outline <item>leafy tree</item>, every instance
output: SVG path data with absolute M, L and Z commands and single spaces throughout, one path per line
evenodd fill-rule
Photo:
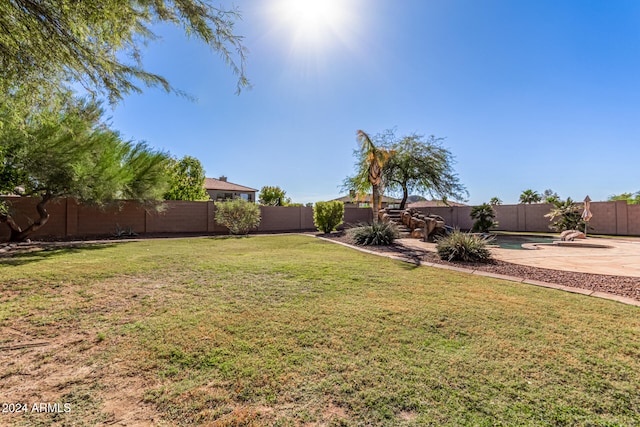
M 522 193 L 519 199 L 520 203 L 530 204 L 535 203 L 539 203 L 542 199 L 539 193 L 533 190 L 529 189 L 522 191 Z
M 549 227 L 553 230 L 561 232 L 568 230 L 585 230 L 586 224 L 582 217 L 583 207 L 575 203 L 571 198 L 567 198 L 566 201 L 560 201 L 555 202 L 553 207 L 549 213 L 545 215 L 552 223 Z
M 23 229 L 15 220 L 11 208 L 0 214 L 0 222 L 7 224 L 11 230 L 10 240 L 15 241 L 23 240 L 48 222 L 47 204 L 53 199 L 60 197 L 74 197 L 80 201 L 101 204 L 116 199 L 161 200 L 167 185 L 166 169 L 167 154 L 154 151 L 144 144 L 123 141 L 118 133 L 110 129 L 100 121 L 103 111 L 97 103 L 75 99 L 67 95 L 56 108 L 34 112 L 26 122 L 7 121 L 0 131 L 0 146 L 5 149 L 4 171 L 12 176 L 12 184 L 20 184 L 20 195 L 39 198 L 37 206 L 38 218 Z M 0 116 L 4 117 L 11 113 L 11 103 L 3 103 L 0 107 Z
M 0 89 L 3 94 L 22 86 L 30 90 L 45 88 L 56 92 L 61 84 L 78 83 L 91 92 L 107 95 L 113 102 L 132 92 L 140 92 L 139 82 L 149 85 L 159 85 L 168 91 L 172 89 L 169 83 L 161 76 L 145 71 L 142 67 L 141 46 L 158 37 L 149 29 L 152 24 L 169 23 L 183 27 L 188 35 L 199 39 L 218 52 L 238 76 L 238 90 L 248 85 L 244 70 L 246 50 L 242 44 L 242 38 L 234 33 L 234 21 L 240 17 L 236 9 L 226 10 L 212 5 L 205 0 L 6 0 L 0 3 Z
M 170 186 L 169 190 L 164 196 L 165 200 L 173 200 L 202 201 L 209 200 L 209 196 L 204 187 L 205 172 L 200 161 L 196 158 L 190 156 L 186 156 L 179 160 L 172 158 L 168 160 L 167 170 L 170 178 L 169 180 Z
M 492 197 L 489 202 L 490 205 L 494 206 L 498 205 L 502 205 L 502 203 L 503 203 L 501 199 L 497 197 Z
M 452 168 L 453 158 L 450 152 L 441 146 L 442 139 L 431 136 L 424 140 L 422 136 L 414 134 L 405 137 L 388 147 L 388 151 L 392 153 L 383 168 L 384 181 L 388 189 L 399 191 L 403 194 L 400 208 L 404 210 L 410 191 L 427 192 L 444 200 L 450 197 L 464 199 L 465 188 L 460 183 Z
M 259 206 L 254 203 L 249 202 L 242 199 L 235 199 L 216 203 L 215 221 L 228 228 L 230 233 L 234 235 L 246 235 L 251 230 L 255 228 L 259 225 L 261 219 Z
M 555 203 L 560 201 L 560 197 L 557 193 L 550 189 L 545 189 L 542 195 L 542 200 L 546 203 L 551 204 L 555 204 Z
M 557 194 L 556 195 L 552 195 L 544 198 L 544 203 L 550 204 L 554 204 L 561 201 L 561 200 Z
M 314 206 L 314 224 L 318 230 L 324 233 L 329 233 L 334 230 L 343 222 L 344 212 L 344 203 L 340 201 L 331 201 L 327 202 L 317 202 Z
M 381 204 L 381 197 L 384 191 L 383 172 L 383 167 L 392 153 L 387 149 L 383 147 L 377 147 L 372 141 L 368 134 L 361 130 L 357 130 L 357 139 L 361 144 L 359 149 L 353 152 L 358 159 L 356 166 L 356 175 L 346 178 L 342 187 L 358 198 L 371 191 L 372 195 L 371 204 L 374 222 L 378 222 L 378 214 Z M 375 139 L 384 139 L 384 137 L 379 136 Z
M 291 199 L 286 197 L 286 192 L 277 186 L 263 186 L 259 194 L 259 200 L 258 200 L 261 205 L 272 206 L 287 206 L 291 203 Z
M 608 201 L 618 201 L 623 200 L 627 201 L 628 204 L 640 204 L 640 191 L 634 194 L 630 193 L 624 193 L 617 195 L 613 195 L 608 198 Z
M 483 204 L 472 208 L 470 214 L 471 218 L 476 220 L 473 225 L 472 231 L 477 232 L 481 232 L 486 233 L 492 228 L 497 226 L 499 224 L 494 220 L 495 216 L 495 212 L 492 205 L 487 203 Z

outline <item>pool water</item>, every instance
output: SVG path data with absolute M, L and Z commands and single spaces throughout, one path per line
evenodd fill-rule
M 490 245 L 495 245 L 501 248 L 506 249 L 523 250 L 522 244 L 529 243 L 542 243 L 551 244 L 556 238 L 549 236 L 541 236 L 519 235 L 495 235 L 495 239 L 491 241 Z

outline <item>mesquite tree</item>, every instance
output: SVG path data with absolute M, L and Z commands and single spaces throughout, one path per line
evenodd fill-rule
M 4 150 L 3 169 L 15 185 L 11 190 L 18 195 L 38 198 L 37 210 L 38 216 L 23 228 L 15 219 L 11 206 L 0 211 L 0 223 L 5 223 L 11 230 L 10 241 L 21 241 L 46 224 L 49 218 L 47 205 L 53 198 L 72 197 L 82 202 L 101 204 L 118 199 L 133 199 L 141 201 L 161 200 L 167 188 L 168 179 L 166 171 L 167 154 L 150 149 L 146 144 L 123 141 L 119 134 L 101 121 L 103 111 L 97 103 L 77 99 L 67 95 L 55 107 L 35 112 L 23 121 L 6 120 L 0 131 L 0 145 Z M 0 119 L 11 114 L 11 102 L 3 102 L 0 108 Z
M 431 136 L 426 139 L 420 135 L 413 134 L 402 138 L 398 141 L 392 142 L 388 149 L 392 154 L 383 168 L 384 181 L 389 191 L 402 191 L 402 199 L 400 208 L 404 209 L 410 192 L 427 193 L 445 200 L 449 198 L 464 199 L 466 192 L 465 187 L 460 182 L 452 167 L 454 161 L 451 153 L 440 144 L 444 139 Z
M 3 0 L 0 4 L 0 90 L 4 93 L 22 86 L 30 90 L 46 88 L 58 92 L 60 85 L 79 84 L 92 93 L 104 95 L 114 102 L 133 92 L 140 92 L 140 84 L 159 85 L 168 91 L 173 89 L 165 78 L 142 69 L 142 46 L 158 37 L 151 31 L 151 26 L 160 23 L 169 23 L 184 28 L 187 35 L 202 41 L 222 57 L 238 76 L 238 90 L 249 85 L 244 72 L 245 52 L 241 37 L 235 34 L 234 23 L 240 16 L 237 9 L 226 9 L 213 5 L 210 1 L 190 0 Z

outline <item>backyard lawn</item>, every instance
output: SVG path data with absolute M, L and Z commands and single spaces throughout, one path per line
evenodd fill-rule
M 256 425 L 433 425 L 442 426 L 547 425 L 640 426 L 640 308 L 584 296 L 393 261 L 306 236 L 292 235 L 142 241 L 46 251 L 0 259 L 0 387 L 4 411 L 14 403 L 27 405 L 20 413 L 0 413 L 0 425 Z M 47 413 L 32 410 L 41 403 L 50 403 Z

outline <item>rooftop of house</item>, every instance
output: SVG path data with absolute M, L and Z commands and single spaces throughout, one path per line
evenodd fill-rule
M 244 192 L 256 192 L 259 190 L 248 187 L 233 183 L 227 181 L 227 177 L 222 176 L 218 179 L 212 178 L 205 178 L 204 187 L 207 190 L 221 191 Z
M 436 207 L 457 206 L 466 206 L 465 204 L 456 202 L 450 201 L 445 202 L 441 200 L 426 200 L 424 201 L 420 201 L 406 204 L 408 208 L 425 208 Z
M 371 195 L 369 193 L 368 195 L 364 195 L 358 198 L 354 198 L 348 195 L 338 198 L 331 200 L 334 201 L 341 201 L 344 203 L 369 203 L 371 199 Z M 393 204 L 397 204 L 401 202 L 401 199 L 398 199 L 385 196 L 382 196 L 382 203 Z

